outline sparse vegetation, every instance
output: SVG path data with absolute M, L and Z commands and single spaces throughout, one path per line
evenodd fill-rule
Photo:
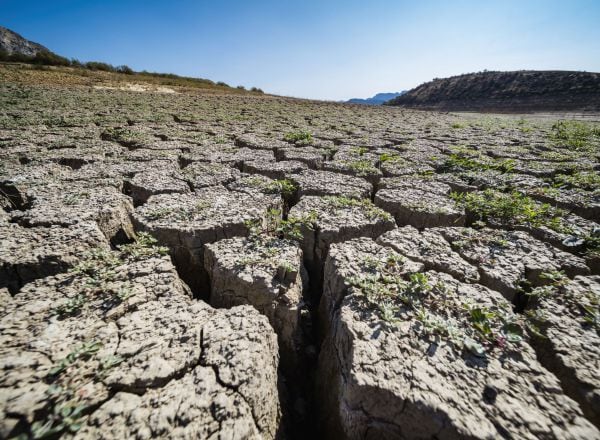
M 76 392 L 77 385 L 84 381 L 92 381 L 99 380 L 93 369 L 89 369 L 87 364 L 95 363 L 95 358 L 102 347 L 100 342 L 92 340 L 83 343 L 75 348 L 64 358 L 57 363 L 48 373 L 48 380 L 51 384 L 46 392 L 47 397 L 46 406 L 46 416 L 44 420 L 36 421 L 31 425 L 31 435 L 33 439 L 53 438 L 63 433 L 74 434 L 83 426 L 84 418 L 90 410 L 90 406 L 86 401 L 86 397 Z M 119 364 L 119 362 L 101 363 L 102 368 L 106 370 Z
M 487 352 L 496 349 L 504 349 L 507 344 L 519 344 L 523 337 L 522 324 L 507 310 L 466 303 L 441 282 L 431 283 L 427 275 L 422 273 L 402 274 L 402 258 L 392 255 L 383 261 L 369 260 L 364 262 L 364 266 L 370 274 L 358 277 L 353 277 L 345 280 L 352 286 L 363 294 L 372 307 L 379 311 L 381 319 L 391 325 L 411 318 L 420 322 L 422 335 L 444 337 L 459 351 L 465 350 L 477 356 L 485 356 Z
M 344 161 L 343 163 L 347 166 L 358 176 L 362 177 L 377 174 L 379 170 L 373 163 L 372 161 L 368 160 L 356 160 L 354 161 Z
M 313 142 L 313 137 L 310 132 L 302 131 L 296 131 L 294 132 L 289 132 L 284 135 L 284 140 L 295 143 L 299 145 L 309 145 Z
M 135 261 L 168 255 L 168 248 L 157 245 L 157 240 L 148 233 L 140 232 L 134 242 L 120 246 L 117 252 L 102 248 L 96 248 L 91 250 L 84 259 L 71 270 L 73 280 L 81 286 L 80 292 L 73 297 L 67 299 L 53 308 L 54 312 L 60 319 L 79 314 L 81 310 L 92 302 L 101 299 L 106 304 L 118 304 L 128 299 L 132 293 L 129 285 L 125 282 L 116 286 L 112 284 L 117 278 L 116 269 L 120 266 Z
M 302 241 L 303 237 L 303 228 L 311 230 L 316 219 L 316 213 L 312 212 L 306 216 L 300 217 L 290 217 L 286 220 L 283 219 L 281 210 L 277 209 L 270 209 L 267 214 L 264 220 L 249 220 L 245 222 L 251 237 L 256 237 L 269 236 L 289 240 Z
M 267 193 L 274 193 L 281 194 L 285 200 L 290 200 L 294 195 L 297 190 L 297 187 L 295 183 L 288 179 L 279 179 L 274 181 L 267 185 L 265 189 Z
M 458 204 L 462 205 L 480 221 L 494 221 L 509 225 L 529 225 L 535 227 L 544 226 L 556 231 L 568 233 L 570 229 L 562 222 L 563 211 L 545 203 L 539 203 L 517 191 L 509 193 L 504 193 L 490 189 L 481 192 L 463 193 L 451 193 L 452 197 Z
M 515 165 L 515 161 L 511 159 L 499 160 L 495 160 L 488 158 L 484 158 L 480 156 L 476 157 L 459 153 L 452 153 L 445 161 L 440 170 L 443 172 L 455 172 L 478 171 L 494 170 L 503 173 L 509 173 L 513 171 Z
M 557 121 L 552 127 L 550 138 L 557 143 L 576 150 L 586 150 L 594 146 L 598 147 L 598 142 L 600 142 L 600 126 L 593 125 L 578 121 Z

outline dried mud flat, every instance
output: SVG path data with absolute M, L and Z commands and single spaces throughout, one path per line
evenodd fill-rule
M 245 438 L 452 439 L 457 438 L 600 439 L 600 187 L 600 128 L 590 123 L 408 111 L 239 94 L 209 94 L 182 89 L 176 94 L 2 83 L 0 91 L 0 438 Z

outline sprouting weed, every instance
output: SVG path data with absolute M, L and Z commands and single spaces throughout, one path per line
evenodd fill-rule
M 474 192 L 465 194 L 451 193 L 451 196 L 457 204 L 462 205 L 482 221 L 493 220 L 512 225 L 530 225 L 536 227 L 545 226 L 558 232 L 566 233 L 570 229 L 562 222 L 563 211 L 545 203 L 539 203 L 517 191 L 509 193 L 503 193 L 490 189 L 479 192 Z
M 420 330 L 421 334 L 447 338 L 458 350 L 466 350 L 478 356 L 484 356 L 487 352 L 496 348 L 504 349 L 510 344 L 515 345 L 520 343 L 523 337 L 523 330 L 521 324 L 506 305 L 506 310 L 500 307 L 494 309 L 480 305 L 472 305 L 457 298 L 457 294 L 442 281 L 432 282 L 428 275 L 420 272 L 403 274 L 399 259 L 381 257 L 377 259 L 370 257 L 363 262 L 363 267 L 368 268 L 369 274 L 345 279 L 353 289 L 360 291 L 377 312 L 382 320 L 390 324 L 412 317 L 422 324 Z
M 293 142 L 300 145 L 308 145 L 312 143 L 313 137 L 311 133 L 304 131 L 298 131 L 294 132 L 289 132 L 284 135 L 284 140 L 289 142 Z
M 93 340 L 83 343 L 72 351 L 48 372 L 49 376 L 55 376 L 61 374 L 77 361 L 81 359 L 85 360 L 88 359 L 97 353 L 102 347 L 102 343 Z
M 141 232 L 137 234 L 133 243 L 118 246 L 120 251 L 128 260 L 140 260 L 150 258 L 150 257 L 167 255 L 169 251 L 169 248 L 157 245 L 158 241 L 150 234 L 146 232 Z

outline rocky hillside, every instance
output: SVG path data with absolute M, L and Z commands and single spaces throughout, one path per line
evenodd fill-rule
M 600 439 L 600 176 L 600 126 L 581 122 L 449 114 L 322 102 L 176 86 L 172 92 L 97 87 L 54 79 L 36 84 L 0 81 L 0 438 L 38 439 L 320 439 Z M 52 76 L 56 71 L 35 69 L 36 74 Z
M 561 71 L 516 71 L 512 72 L 481 72 L 434 80 L 423 84 L 392 100 L 387 104 L 406 108 L 453 111 L 490 111 L 513 112 L 574 110 L 587 110 L 596 111 L 600 110 L 600 73 Z
M 4 27 L 0 26 L 0 52 L 4 52 L 8 55 L 22 55 L 32 57 L 41 52 L 50 52 L 48 49 L 40 44 L 30 41 L 18 34 Z

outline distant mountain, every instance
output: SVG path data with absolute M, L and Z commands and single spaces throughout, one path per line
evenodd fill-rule
M 600 111 L 600 73 L 572 71 L 519 71 L 499 72 L 485 71 L 477 73 L 466 74 L 427 82 L 390 101 L 386 105 L 400 106 L 408 108 L 432 110 L 457 111 L 489 111 L 510 112 L 584 110 Z
M 366 99 L 354 98 L 345 102 L 350 103 L 359 104 L 376 105 L 381 105 L 385 102 L 395 98 L 407 92 L 405 91 L 400 91 L 402 92 L 379 93 L 374 96 Z
M 4 27 L 0 26 L 0 50 L 8 55 L 22 55 L 32 57 L 41 52 L 50 53 L 49 49 L 40 44 L 28 40 L 16 33 Z

